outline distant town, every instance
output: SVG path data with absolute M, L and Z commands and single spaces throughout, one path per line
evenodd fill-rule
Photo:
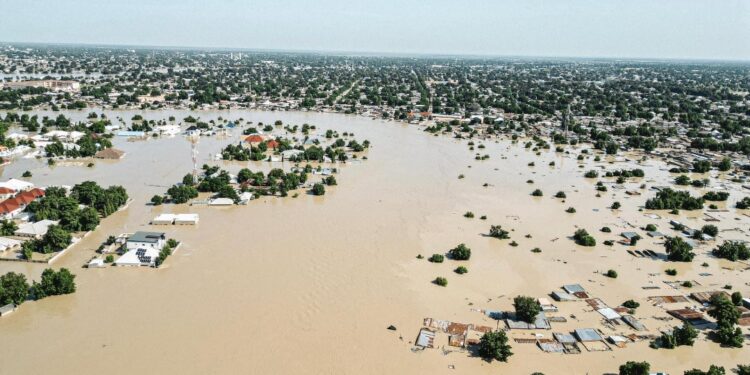
M 78 337 L 117 342 L 118 354 L 138 352 L 88 326 L 86 319 L 157 302 L 173 315 L 152 313 L 153 326 L 166 327 L 165 336 L 148 338 L 159 348 L 185 333 L 184 327 L 197 324 L 197 336 L 210 337 L 215 329 L 238 333 L 226 346 L 239 347 L 259 336 L 270 338 L 247 344 L 260 354 L 299 334 L 310 353 L 369 353 L 383 361 L 382 372 L 561 373 L 678 374 L 750 374 L 750 226 L 750 65 L 738 62 L 370 56 L 219 50 L 0 44 L 0 317 L 0 335 L 30 346 L 43 328 L 62 336 L 62 326 L 46 322 L 25 331 L 10 328 L 45 320 L 46 308 L 69 311 Z M 136 314 L 121 319 L 137 324 Z

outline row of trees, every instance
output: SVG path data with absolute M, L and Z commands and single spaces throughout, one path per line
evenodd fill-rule
M 92 181 L 86 181 L 73 187 L 69 196 L 64 188 L 58 187 L 50 187 L 45 190 L 45 196 L 32 202 L 27 206 L 26 210 L 34 215 L 35 220 L 50 220 L 59 221 L 59 225 L 51 225 L 48 229 L 46 234 L 40 238 L 24 242 L 22 246 L 22 253 L 26 259 L 31 259 L 32 253 L 37 252 L 46 254 L 63 250 L 72 242 L 71 232 L 86 231 L 94 230 L 100 224 L 100 219 L 110 215 L 127 203 L 128 195 L 124 188 L 120 186 L 111 186 L 105 189 Z M 13 227 L 9 224 L 4 224 L 1 229 L 9 232 Z M 87 206 L 80 209 L 80 205 Z
M 39 282 L 35 281 L 30 286 L 24 274 L 18 273 L 10 272 L 0 276 L 0 306 L 11 304 L 20 305 L 30 298 L 36 300 L 50 296 L 68 294 L 74 293 L 76 289 L 75 280 L 75 276 L 67 268 L 62 268 L 57 271 L 48 268 L 43 271 Z

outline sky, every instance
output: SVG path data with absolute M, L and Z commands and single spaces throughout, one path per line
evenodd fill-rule
M 462 55 L 569 57 L 607 57 L 675 59 L 750 60 L 750 0 L 394 0 L 212 0 L 0 0 L 2 15 L 0 23 L 0 42 L 17 42 L 232 48 L 270 50 Z

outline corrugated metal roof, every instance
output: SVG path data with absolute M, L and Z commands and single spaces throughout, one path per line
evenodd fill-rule
M 585 292 L 585 290 L 581 285 L 577 284 L 567 284 L 569 285 L 564 285 L 563 288 L 567 292 L 573 294 L 579 292 Z
M 583 342 L 592 341 L 601 341 L 602 337 L 593 329 L 589 328 L 582 329 L 576 329 L 575 334 L 578 339 Z

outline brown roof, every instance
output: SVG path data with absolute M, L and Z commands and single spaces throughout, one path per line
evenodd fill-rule
M 125 153 L 123 151 L 113 148 L 108 148 L 100 151 L 95 154 L 95 158 L 104 159 L 119 159 L 123 157 Z
M 693 320 L 702 319 L 704 315 L 700 312 L 695 310 L 689 309 L 678 309 L 676 310 L 669 310 L 668 313 L 678 319 L 686 321 Z
M 19 208 L 20 206 L 16 200 L 14 199 L 16 198 L 9 198 L 11 199 L 7 199 L 1 203 L 0 204 L 0 214 L 6 214 L 11 212 Z
M 4 187 L 0 187 L 0 194 L 14 194 L 15 192 L 16 191 L 10 188 Z
M 19 194 L 14 198 L 19 205 L 27 205 L 32 202 L 36 199 L 35 195 L 29 191 L 26 191 Z
M 30 193 L 36 198 L 42 197 L 45 195 L 45 191 L 39 188 L 34 188 L 29 191 L 29 193 Z
M 256 135 L 251 135 L 245 138 L 245 142 L 250 143 L 259 143 L 263 142 L 264 138 L 259 135 L 255 134 Z

